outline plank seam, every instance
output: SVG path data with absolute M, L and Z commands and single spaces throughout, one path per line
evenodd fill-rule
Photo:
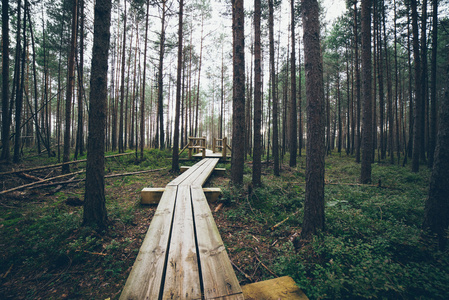
M 176 193 L 174 202 L 173 207 L 172 219 L 171 220 L 169 234 L 164 261 L 164 265 L 163 270 L 160 287 L 158 298 L 159 300 L 163 300 L 163 295 L 164 289 L 167 270 L 168 261 L 172 234 L 173 232 L 173 228 L 175 217 L 177 200 L 179 189 L 177 185 L 176 188 Z
M 200 250 L 198 244 L 198 238 L 197 234 L 196 221 L 194 207 L 192 191 L 191 186 L 189 186 L 190 197 L 192 214 L 193 226 L 194 232 L 195 246 L 197 251 L 196 252 L 198 264 L 199 275 L 200 289 L 202 297 L 203 298 L 204 298 L 205 292 L 203 279 L 201 262 L 200 255 Z

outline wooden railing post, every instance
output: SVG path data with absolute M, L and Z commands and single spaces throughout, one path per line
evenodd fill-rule
M 225 136 L 222 140 L 222 156 L 225 160 L 227 157 L 227 139 Z
M 201 141 L 200 141 L 202 145 L 201 144 L 202 148 L 202 158 L 204 159 L 206 156 L 206 137 L 203 137 Z
M 188 140 L 189 138 L 188 146 L 189 144 L 188 153 L 188 157 L 190 161 L 192 158 L 192 140 L 189 136 Z
M 214 136 L 213 140 L 212 149 L 213 153 L 217 152 L 215 151 L 216 149 L 216 139 Z

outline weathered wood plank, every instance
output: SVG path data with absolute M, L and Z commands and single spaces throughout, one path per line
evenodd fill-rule
M 240 286 L 228 257 L 226 250 L 201 187 L 192 186 L 192 201 L 194 213 L 197 239 L 204 291 L 204 295 L 205 299 L 214 299 L 235 294 L 236 299 L 243 299 L 243 296 L 239 298 L 242 292 Z
M 201 167 L 203 164 L 207 163 L 207 160 L 202 160 L 200 161 L 191 167 L 179 176 L 170 182 L 170 183 L 167 185 L 176 186 L 180 184 L 187 179 L 193 174 L 195 173 L 197 169 Z
M 174 206 L 174 200 L 176 197 L 178 187 L 174 186 L 167 186 L 152 220 L 133 267 L 121 295 L 120 299 L 158 299 L 159 295 L 166 255 L 172 221 Z
M 185 180 L 180 184 L 184 185 L 189 185 L 202 186 L 207 180 L 213 171 L 219 160 L 218 158 L 206 158 L 208 159 L 203 159 L 207 162 L 204 164 L 193 173 Z
M 218 163 L 219 159 L 217 158 L 210 158 L 207 160 L 211 161 L 209 163 L 205 168 L 201 170 L 201 172 L 196 178 L 193 184 L 191 185 L 200 186 L 204 185 L 204 184 L 210 176 Z
M 141 204 L 149 204 L 151 205 L 158 204 L 161 198 L 163 193 L 165 190 L 165 188 L 144 188 L 141 192 Z M 222 190 L 219 188 L 203 188 L 203 191 L 206 197 L 207 201 L 213 203 L 217 201 L 222 194 Z
M 209 298 L 206 300 L 243 300 L 245 299 L 243 294 L 241 293 L 237 293 L 239 294 L 230 295 L 221 297 L 213 298 Z M 277 298 L 276 300 L 278 300 Z
M 202 180 L 198 181 L 197 179 L 203 172 L 207 172 L 207 178 L 212 171 L 210 167 L 212 163 L 214 167 L 218 162 L 218 161 L 215 162 L 216 159 L 211 159 L 207 158 L 209 159 L 204 159 L 199 162 L 193 166 L 183 173 L 173 181 L 168 184 L 171 185 L 189 185 L 196 184 L 202 185 L 206 180 Z
M 172 236 L 171 236 L 164 288 L 162 299 L 201 299 L 201 289 L 196 246 L 194 232 L 192 208 L 190 186 L 179 186 L 178 191 L 174 215 Z
M 214 168 L 213 173 L 214 175 L 223 176 L 226 174 L 226 168 Z M 180 172 L 182 173 L 189 169 L 191 167 L 189 166 L 180 166 Z

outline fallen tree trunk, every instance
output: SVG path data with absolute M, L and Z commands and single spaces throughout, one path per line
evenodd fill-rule
M 86 171 L 84 170 L 76 172 L 62 175 L 61 175 L 54 177 L 35 182 L 30 183 L 6 190 L 0 192 L 0 196 L 1 195 L 14 191 L 18 190 L 23 189 L 37 185 L 54 180 L 60 178 L 61 178 L 82 173 Z
M 20 170 L 16 170 L 5 172 L 0 173 L 0 176 L 9 175 L 19 173 L 41 170 L 46 169 L 59 167 L 65 165 L 78 163 L 87 161 L 87 159 L 83 159 L 81 160 L 71 161 L 69 162 L 61 163 L 45 166 L 43 166 L 32 168 Z M 134 154 L 134 152 L 132 153 L 123 153 L 114 155 L 106 156 L 104 157 L 106 158 L 110 158 Z
M 127 173 L 115 174 L 105 175 L 105 179 L 109 178 L 120 177 L 135 175 L 163 170 L 168 168 L 162 168 L 160 169 L 156 169 L 141 171 L 131 172 Z M 63 185 L 72 183 L 76 183 L 80 182 L 85 181 L 85 178 L 81 178 L 83 179 L 70 180 L 52 183 L 43 184 L 38 186 L 34 186 L 31 188 L 42 188 L 49 187 L 57 185 Z

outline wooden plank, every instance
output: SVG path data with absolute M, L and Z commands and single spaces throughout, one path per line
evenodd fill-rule
M 166 270 L 164 289 L 162 299 L 201 299 L 201 291 L 197 252 L 196 248 L 194 232 L 190 186 L 179 186 L 176 202 L 173 224 L 173 230 L 170 242 L 169 252 Z
M 206 176 L 206 180 L 210 174 L 213 170 L 218 161 L 213 161 L 216 159 L 211 159 L 207 158 L 209 159 L 204 159 L 190 168 L 190 169 L 179 176 L 180 180 L 173 180 L 170 184 L 174 183 L 178 185 L 188 185 L 197 184 L 202 185 L 205 181 L 205 179 L 201 179 L 201 174 L 206 173 L 202 177 Z M 187 173 L 188 173 L 188 176 L 182 176 Z
M 163 193 L 165 190 L 165 188 L 144 188 L 141 192 L 141 204 L 158 204 L 161 198 Z M 203 188 L 203 191 L 206 197 L 207 201 L 213 203 L 217 201 L 222 194 L 222 190 L 219 188 Z
M 167 186 L 152 220 L 135 262 L 119 299 L 158 299 L 161 285 L 171 227 L 174 207 L 174 200 L 176 197 L 178 188 L 175 186 Z
M 214 168 L 213 173 L 214 175 L 223 176 L 226 174 L 226 168 Z M 191 167 L 189 166 L 180 166 L 180 172 L 182 173 L 189 169 Z
M 141 204 L 158 204 L 165 190 L 165 188 L 143 188 L 141 192 Z
M 219 159 L 217 158 L 211 158 L 209 159 L 210 163 L 209 164 L 201 173 L 196 179 L 194 183 L 196 185 L 200 186 L 204 185 L 204 184 L 210 176 L 214 170 L 216 165 L 218 164 Z
M 235 299 L 243 299 L 243 296 L 240 298 L 242 291 L 239 284 L 230 262 L 224 245 L 201 187 L 193 186 L 191 189 L 196 231 L 204 292 L 205 299 L 215 299 L 226 296 L 235 295 Z
M 202 186 L 207 180 L 211 174 L 217 164 L 219 160 L 218 158 L 209 158 L 205 159 L 207 163 L 201 166 L 201 168 L 198 168 L 194 174 L 193 174 L 185 181 L 181 184 L 186 184 L 198 186 Z
M 177 186 L 193 174 L 196 170 L 196 169 L 200 167 L 208 161 L 206 160 L 202 160 L 200 161 L 191 167 L 179 176 L 173 180 L 167 185 L 169 185 L 173 186 L 173 185 Z

